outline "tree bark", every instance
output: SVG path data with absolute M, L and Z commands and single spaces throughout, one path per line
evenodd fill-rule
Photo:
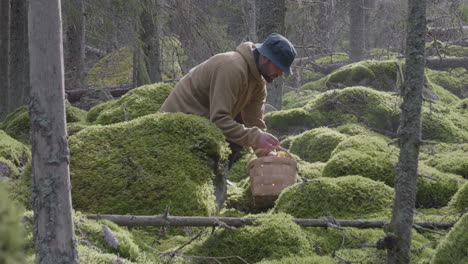
M 263 41 L 272 33 L 278 33 L 284 35 L 285 31 L 285 12 L 286 14 L 285 0 L 274 0 L 268 1 L 260 0 L 256 0 L 257 16 L 257 35 L 259 41 Z M 283 96 L 282 87 L 284 82 L 283 77 L 279 77 L 272 83 L 267 85 L 267 97 L 266 101 L 277 109 L 280 110 L 282 106 L 282 94 Z
M 147 78 L 138 78 L 138 86 L 144 85 L 144 84 L 160 82 L 162 80 L 161 63 L 160 44 L 158 30 L 157 15 L 149 11 L 157 9 L 151 1 L 143 1 L 146 6 L 143 6 L 143 10 L 140 15 L 140 20 L 139 35 L 142 52 L 138 62 L 140 65 L 138 68 L 139 71 L 146 71 L 146 73 L 139 72 L 137 76 L 147 76 Z
M 84 0 L 63 0 L 66 1 L 67 12 L 67 22 L 65 58 L 65 86 L 66 90 L 78 89 L 82 89 L 86 87 L 85 64 L 85 7 Z
M 29 69 L 28 42 L 28 18 L 27 20 L 28 12 L 28 0 L 16 0 L 11 1 L 10 26 L 10 50 L 9 59 L 10 63 L 9 68 L 9 77 L 10 81 L 7 95 L 8 99 L 8 112 L 12 111 L 15 109 L 28 103 L 30 94 Z
M 392 219 L 387 232 L 387 237 L 390 242 L 388 250 L 387 264 L 403 264 L 410 263 L 413 216 L 417 191 L 418 165 L 418 160 L 421 137 L 421 119 L 422 91 L 424 82 L 425 52 L 426 16 L 426 0 L 410 0 L 408 4 L 408 22 L 406 52 L 405 84 L 402 90 L 403 102 L 401 106 L 400 126 L 398 136 L 398 141 L 400 150 L 395 179 L 395 197 L 392 214 Z
M 0 122 L 4 119 L 8 113 L 8 101 L 9 77 L 8 79 L 9 71 L 9 57 L 10 31 L 10 0 L 4 0 L 0 2 L 0 24 L 3 28 L 0 32 L 0 94 L 3 94 L 0 97 Z
M 350 48 L 349 52 L 350 60 L 354 62 L 360 61 L 364 59 L 365 47 L 365 1 L 363 0 L 358 0 L 356 1 L 350 1 L 349 18 L 350 16 L 350 27 L 349 42 Z
M 32 195 L 34 215 L 34 235 L 36 258 L 36 263 L 45 264 L 55 263 L 60 264 L 79 263 L 76 240 L 73 226 L 69 171 L 69 151 L 67 139 L 64 98 L 64 75 L 61 12 L 60 0 L 35 0 L 30 2 L 29 23 L 30 33 L 29 52 L 31 61 L 30 66 L 30 72 L 32 88 L 30 110 L 32 149 L 32 170 L 33 180 Z
M 234 227 L 238 227 L 251 224 L 260 218 L 232 217 L 208 217 L 186 216 L 169 216 L 164 215 L 146 216 L 124 215 L 99 215 L 87 215 L 87 218 L 96 220 L 101 219 L 106 219 L 123 226 L 217 226 L 223 224 Z M 346 220 L 310 219 L 305 219 L 293 218 L 292 221 L 299 225 L 307 227 L 325 227 L 336 226 L 347 227 L 370 228 L 381 228 L 389 222 L 376 220 Z M 441 229 L 451 228 L 454 224 L 453 222 L 419 222 L 414 224 L 419 227 L 432 229 L 436 228 Z

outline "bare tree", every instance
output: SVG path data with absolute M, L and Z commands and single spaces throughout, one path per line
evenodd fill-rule
M 276 0 L 268 1 L 256 0 L 257 15 L 257 33 L 259 41 L 263 41 L 272 33 L 278 33 L 284 35 L 285 29 L 285 15 L 286 11 L 285 0 Z M 283 93 L 282 88 L 284 80 L 281 76 L 275 80 L 272 84 L 268 84 L 267 87 L 268 93 L 266 101 L 277 109 L 281 109 L 282 103 L 282 95 Z
M 8 98 L 8 113 L 20 106 L 26 105 L 29 100 L 30 89 L 29 76 L 28 36 L 28 25 L 27 20 L 28 0 L 17 0 L 11 1 L 10 20 L 10 43 L 9 66 L 9 84 L 7 96 Z
M 405 264 L 410 262 L 413 215 L 417 191 L 418 165 L 419 150 L 421 142 L 421 118 L 422 92 L 424 81 L 425 53 L 426 13 L 426 0 L 409 0 L 408 8 L 409 12 L 408 17 L 408 23 L 406 53 L 405 83 L 402 92 L 403 101 L 401 108 L 400 127 L 398 137 L 400 152 L 395 179 L 395 198 L 394 202 L 391 222 L 387 231 L 388 264 Z
M 84 0 L 64 0 L 67 17 L 66 18 L 66 39 L 64 43 L 65 49 L 64 48 L 65 54 L 65 87 L 67 90 L 76 89 L 81 89 L 86 88 L 85 63 L 85 27 L 86 23 L 85 18 L 85 5 Z
M 4 119 L 8 112 L 8 97 L 4 95 L 8 95 L 9 80 L 8 76 L 9 72 L 9 58 L 8 58 L 10 38 L 9 31 L 10 33 L 10 0 L 0 1 L 0 24 L 3 28 L 0 32 L 0 84 L 2 84 L 0 87 L 0 93 L 4 96 L 0 96 L 0 121 Z
M 365 0 L 358 0 L 356 1 L 349 2 L 350 6 L 349 12 L 350 22 L 350 28 L 349 41 L 350 47 L 349 54 L 350 60 L 354 62 L 363 60 L 364 56 L 365 48 Z
M 35 0 L 30 2 L 29 23 L 30 33 L 29 37 L 30 71 L 32 88 L 30 110 L 32 141 L 32 163 L 33 185 L 32 189 L 34 217 L 34 235 L 36 258 L 36 263 L 56 263 L 60 264 L 79 263 L 73 223 L 69 171 L 69 152 L 66 128 L 64 97 L 64 73 L 60 0 Z

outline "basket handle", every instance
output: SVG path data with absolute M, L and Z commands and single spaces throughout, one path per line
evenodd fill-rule
M 297 163 L 297 161 L 292 155 L 289 151 L 279 145 L 277 146 L 275 146 L 275 148 L 286 153 L 289 157 L 290 158 L 296 161 Z M 262 148 L 258 148 L 260 149 L 256 149 L 253 153 L 252 152 L 247 161 L 247 168 L 248 166 L 248 165 L 252 159 L 252 158 L 254 154 L 258 154 L 260 151 L 265 150 Z

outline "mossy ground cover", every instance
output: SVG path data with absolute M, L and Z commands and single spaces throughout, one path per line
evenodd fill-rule
M 451 230 L 448 234 L 438 245 L 436 249 L 436 252 L 432 259 L 430 263 L 433 264 L 443 264 L 447 263 L 456 264 L 461 264 L 468 263 L 468 247 L 465 245 L 468 245 L 468 233 L 465 231 L 468 230 L 468 213 L 465 213 L 464 215 Z
M 23 106 L 18 108 L 7 116 L 3 123 L 3 127 L 1 127 L 7 134 L 19 141 L 28 145 L 30 145 L 30 120 L 28 110 L 28 106 Z M 66 105 L 65 110 L 67 123 L 81 123 L 85 122 L 87 112 L 76 107 L 70 105 Z
M 72 194 L 75 208 L 88 212 L 150 214 L 162 213 L 167 205 L 171 205 L 171 211 L 176 215 L 211 215 L 215 212 L 212 180 L 217 172 L 221 172 L 228 153 L 228 149 L 221 131 L 205 118 L 179 113 L 149 115 L 133 121 L 106 126 L 92 126 L 70 137 Z
M 31 153 L 28 147 L 8 135 L 2 130 L 0 130 L 0 174 L 1 176 L 13 179 L 18 178 L 22 171 L 26 165 L 31 159 Z
M 453 196 L 448 205 L 449 207 L 454 209 L 458 212 L 464 213 L 467 212 L 468 208 L 468 182 L 467 182 L 463 184 Z
M 303 133 L 294 138 L 291 145 L 290 150 L 293 153 L 298 155 L 302 159 L 309 162 L 325 162 L 329 159 L 332 152 L 339 143 L 344 140 L 347 136 L 329 128 L 323 127 L 319 128 L 316 128 L 309 131 Z
M 318 218 L 324 216 L 330 216 L 349 219 L 358 218 L 369 213 L 373 213 L 382 210 L 391 205 L 393 197 L 393 189 L 380 182 L 375 181 L 359 176 L 347 176 L 338 178 L 327 178 L 323 177 L 296 184 L 284 190 L 280 195 L 276 202 L 274 209 L 275 212 L 284 212 L 298 218 Z
M 155 84 L 145 85 L 131 90 L 120 98 L 119 99 L 100 104 L 90 109 L 86 120 L 91 123 L 104 125 L 127 121 L 135 119 L 139 117 L 157 112 L 162 104 L 169 94 L 176 83 L 157 83 Z

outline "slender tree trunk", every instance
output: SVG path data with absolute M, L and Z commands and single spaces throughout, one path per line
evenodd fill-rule
M 320 37 L 320 41 L 324 44 L 321 44 L 326 48 L 321 53 L 329 54 L 333 54 L 334 38 L 334 21 L 333 17 L 334 1 L 326 0 L 321 0 L 317 5 L 320 15 L 316 17 L 317 21 L 318 33 Z M 311 6 L 311 9 L 316 8 L 313 6 Z
M 143 70 L 146 69 L 147 73 L 146 73 L 148 80 L 138 79 L 140 80 L 139 85 L 150 83 L 160 82 L 162 80 L 161 63 L 160 44 L 158 30 L 157 15 L 150 11 L 155 9 L 156 7 L 150 2 L 145 2 L 147 6 L 144 7 L 142 12 L 140 15 L 140 28 L 139 34 L 142 51 L 142 55 L 139 61 L 140 64 L 144 64 L 144 67 L 139 66 L 139 70 Z M 141 76 L 140 72 L 138 76 Z
M 69 151 L 67 139 L 64 98 L 64 73 L 60 0 L 33 0 L 30 5 L 29 19 L 30 37 L 29 51 L 31 60 L 30 71 L 32 88 L 30 110 L 32 141 L 32 164 L 33 186 L 32 192 L 34 216 L 34 236 L 36 256 L 36 263 L 47 264 L 53 263 L 60 264 L 79 263 L 72 216 L 72 207 L 70 189 L 69 166 Z
M 26 105 L 29 100 L 30 89 L 29 74 L 28 38 L 28 21 L 27 16 L 28 4 L 29 0 L 11 0 L 10 27 L 10 52 L 9 56 L 10 58 L 9 73 L 10 85 L 8 89 L 8 110 L 9 112 L 20 106 Z
M 402 111 L 401 116 L 399 134 L 399 141 L 400 152 L 395 181 L 395 197 L 391 221 L 387 235 L 391 243 L 388 245 L 388 253 L 387 264 L 405 264 L 410 262 L 413 218 L 417 189 L 417 178 L 418 160 L 421 136 L 421 118 L 422 92 L 424 81 L 425 53 L 426 13 L 426 0 L 409 0 L 409 7 L 406 52 L 405 84 L 402 92 L 403 102 L 401 106 Z
M 66 1 L 67 15 L 67 24 L 65 52 L 65 87 L 67 90 L 76 89 L 82 89 L 86 87 L 85 66 L 85 7 L 84 0 L 63 0 Z
M 254 0 L 245 0 L 243 3 L 244 8 L 245 12 L 245 17 L 244 21 L 246 30 L 247 33 L 248 31 L 248 40 L 252 42 L 257 42 L 257 33 L 256 12 L 256 1 Z
M 258 40 L 262 42 L 272 33 L 278 33 L 284 35 L 285 31 L 285 12 L 286 14 L 285 0 L 274 0 L 268 1 L 260 0 L 256 0 L 257 16 L 257 32 Z M 282 87 L 284 81 L 282 77 L 278 77 L 273 83 L 267 85 L 268 94 L 266 101 L 274 107 L 279 110 L 282 106 Z
M 3 28 L 0 32 L 0 94 L 3 96 L 0 96 L 0 121 L 2 121 L 6 116 L 8 112 L 8 100 L 9 78 L 8 79 L 9 71 L 9 56 L 10 30 L 10 0 L 4 0 L 0 2 L 0 24 Z
M 350 1 L 350 7 L 349 11 L 350 21 L 350 27 L 349 42 L 350 48 L 349 52 L 350 60 L 354 62 L 360 61 L 364 58 L 365 46 L 365 10 L 364 12 L 365 0 L 358 0 L 356 1 Z

